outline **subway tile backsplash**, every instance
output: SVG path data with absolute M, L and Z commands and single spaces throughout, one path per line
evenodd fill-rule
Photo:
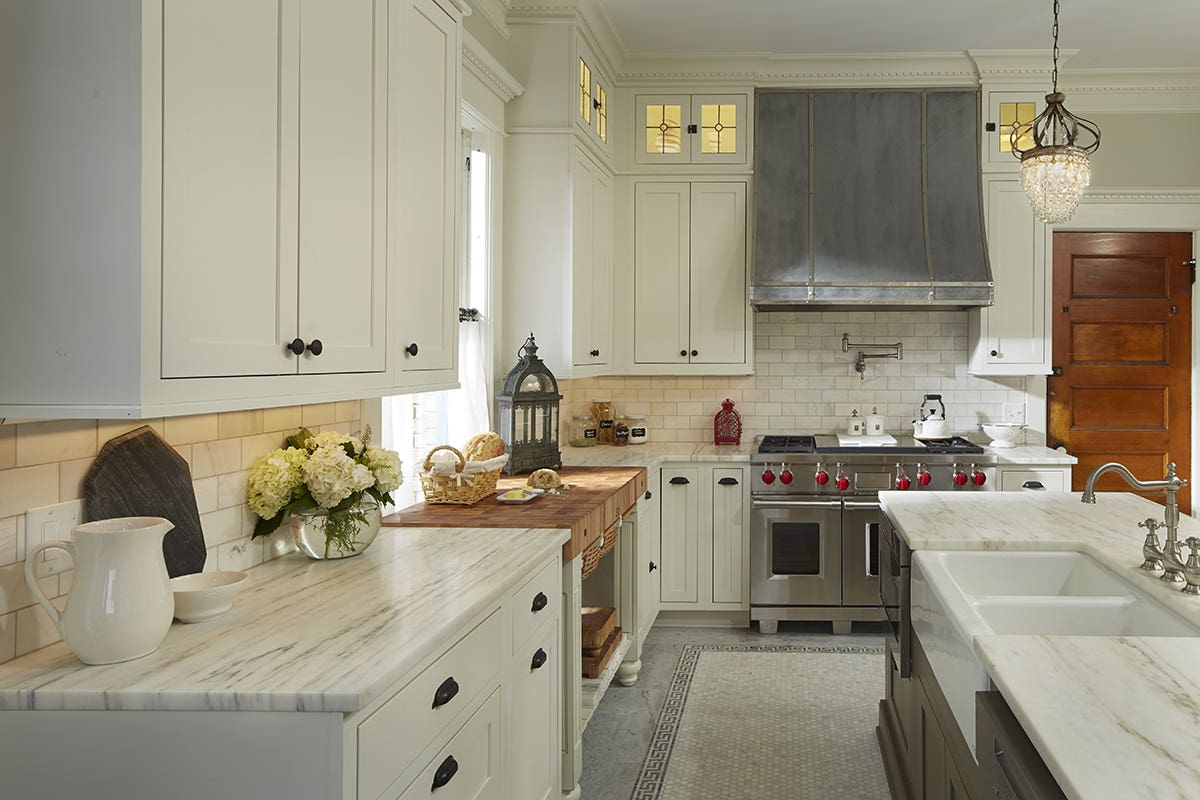
M 576 414 L 587 414 L 592 400 L 612 400 L 618 412 L 645 414 L 654 441 L 711 442 L 713 417 L 726 397 L 734 401 L 743 423 L 743 442 L 761 434 L 792 432 L 828 432 L 842 430 L 852 409 L 868 415 L 875 406 L 885 417 L 888 431 L 908 433 L 924 394 L 942 394 L 953 432 L 979 436 L 979 422 L 1002 420 L 1004 403 L 1026 403 L 1025 377 L 984 378 L 967 375 L 967 311 L 835 311 L 755 312 L 755 375 L 740 377 L 603 377 L 561 381 L 564 421 Z M 853 369 L 857 351 L 841 352 L 842 333 L 856 342 L 903 343 L 904 360 L 869 359 L 863 379 Z M 1039 441 L 1039 433 L 1027 431 L 1027 442 Z
M 105 441 L 143 425 L 150 425 L 189 462 L 208 555 L 206 570 L 242 570 L 290 551 L 278 534 L 266 540 L 250 540 L 255 518 L 245 504 L 245 489 L 249 466 L 262 455 L 282 445 L 284 437 L 304 424 L 316 431 L 336 429 L 348 433 L 358 431 L 362 417 L 362 404 L 357 401 L 136 421 L 117 420 L 45 421 L 0 426 L 0 663 L 57 641 L 59 636 L 45 613 L 36 605 L 24 581 L 25 510 L 82 497 L 82 479 Z M 74 574 L 69 571 L 44 579 L 41 585 L 56 607 L 62 609 Z

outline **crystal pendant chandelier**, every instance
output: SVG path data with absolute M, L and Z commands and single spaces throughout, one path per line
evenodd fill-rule
M 1064 107 L 1065 95 L 1057 90 L 1058 66 L 1059 1 L 1053 0 L 1053 59 L 1052 92 L 1046 95 L 1046 107 L 1031 124 L 1032 131 L 1027 127 L 1014 124 L 1010 139 L 1013 153 L 1021 158 L 1020 181 L 1035 214 L 1046 223 L 1061 223 L 1071 219 L 1091 178 L 1089 155 L 1098 149 L 1100 142 L 1100 130 L 1093 122 L 1073 115 Z M 1026 133 L 1032 133 L 1033 146 L 1023 151 L 1019 146 L 1019 139 Z

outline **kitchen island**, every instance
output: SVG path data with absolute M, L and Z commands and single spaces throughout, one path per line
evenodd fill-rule
M 558 787 L 559 557 L 566 535 L 558 530 L 492 530 L 472 528 L 385 530 L 363 556 L 319 563 L 296 553 L 256 566 L 229 614 L 208 623 L 173 625 L 157 651 L 141 659 L 104 666 L 84 666 L 62 642 L 0 666 L 0 769 L 14 798 L 254 797 L 362 800 L 399 796 L 435 773 L 451 747 L 462 766 L 458 783 L 494 784 L 497 797 L 526 798 L 530 779 Z M 529 605 L 540 591 L 550 603 Z
M 1064 795 L 1079 800 L 1107 797 L 1185 798 L 1193 796 L 1200 779 L 1200 739 L 1194 724 L 1200 713 L 1200 683 L 1194 667 L 1200 654 L 1200 638 L 1024 635 L 976 636 L 974 650 Z M 1080 503 L 1080 494 L 998 493 L 955 496 L 945 493 L 907 494 L 887 491 L 880 495 L 881 505 L 895 529 L 913 550 L 1076 551 L 1090 556 L 1181 617 L 1200 626 L 1200 597 L 1185 595 L 1140 568 L 1143 532 L 1136 524 L 1149 517 L 1162 518 L 1163 507 L 1130 493 L 1099 493 L 1095 505 Z M 1180 522 L 1180 539 L 1200 535 L 1200 522 L 1186 515 Z

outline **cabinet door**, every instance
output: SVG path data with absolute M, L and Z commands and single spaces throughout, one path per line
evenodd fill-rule
M 985 95 L 982 145 L 984 149 L 981 162 L 984 172 L 1018 172 L 1020 161 L 1011 148 L 1011 136 L 1014 126 L 1020 128 L 1022 132 L 1019 144 L 1024 149 L 1032 145 L 1030 125 L 1035 117 L 1044 109 L 1044 94 L 1036 92 L 988 91 Z
M 575 366 L 607 365 L 611 361 L 612 321 L 612 204 L 611 179 L 605 170 L 577 148 L 572 176 L 571 242 L 572 252 L 572 358 Z
M 597 365 L 606 365 L 612 362 L 613 336 L 613 309 L 614 291 L 613 268 L 613 201 L 611 176 L 602 167 L 594 173 L 592 206 L 593 216 L 592 228 L 593 236 L 593 249 L 591 269 L 591 295 L 589 305 L 591 314 L 590 339 L 593 345 L 589 350 L 590 363 Z M 592 350 L 597 351 L 597 355 L 591 355 Z
M 561 685 L 559 679 L 559 624 L 555 620 L 545 625 L 514 655 L 510 666 L 508 748 L 509 757 L 508 772 L 511 777 L 510 797 L 538 800 L 559 796 L 561 752 L 559 732 L 562 724 L 559 700 Z
M 388 136 L 388 260 L 395 264 L 397 316 L 396 350 L 400 371 L 416 374 L 402 381 L 422 382 L 421 372 L 444 371 L 453 374 L 457 358 L 457 250 L 456 246 L 457 190 L 459 180 L 458 69 L 460 54 L 458 24 L 432 0 L 392 0 L 389 13 Z
M 661 557 L 661 513 L 659 480 L 650 484 L 645 497 L 638 505 L 638 554 L 634 566 L 638 589 L 638 600 L 639 632 L 643 638 L 657 619 L 661 602 L 660 578 L 662 571 L 660 567 Z
M 385 152 L 386 88 L 385 7 L 370 0 L 302 0 L 299 43 L 299 337 L 306 342 L 321 341 L 320 356 L 307 352 L 300 360 L 301 373 L 369 372 L 386 370 Z
M 698 603 L 699 485 L 699 467 L 682 467 L 678 468 L 662 468 L 661 584 L 661 603 Z
M 914 784 L 917 800 L 946 800 L 948 783 L 946 767 L 947 757 L 945 740 L 924 687 L 918 680 L 914 685 L 917 695 L 916 722 L 915 731 L 917 751 L 911 755 L 916 769 L 914 773 Z
M 691 123 L 697 130 L 687 135 L 691 140 L 691 164 L 715 163 L 745 164 L 747 160 L 747 145 L 749 141 L 746 123 L 747 96 L 743 94 L 723 95 L 695 95 L 691 97 Z
M 747 300 L 746 253 L 746 184 L 741 182 L 724 183 L 695 183 L 691 185 L 690 222 L 690 363 L 719 364 L 740 364 L 746 362 L 746 316 L 749 312 Z
M 295 373 L 297 361 L 284 347 L 297 333 L 297 287 L 294 251 L 288 249 L 295 236 L 295 199 L 294 124 L 282 110 L 294 110 L 294 77 L 281 57 L 282 15 L 296 13 L 273 0 L 218 0 L 202 3 L 168 0 L 163 8 L 162 253 L 162 376 L 167 378 Z
M 717 603 L 730 603 L 744 606 L 748 600 L 746 582 L 749 572 L 748 558 L 749 540 L 748 536 L 745 473 L 742 467 L 714 469 L 712 487 L 712 602 Z
M 634 306 L 634 362 L 641 364 L 676 364 L 688 362 L 689 327 L 691 186 L 687 183 L 640 182 L 636 185 L 634 205 L 634 238 L 635 242 L 633 302 Z
M 975 344 L 971 372 L 975 374 L 1049 374 L 1048 314 L 1050 297 L 1045 259 L 1045 226 L 1035 217 L 1018 179 L 987 179 L 985 194 L 989 256 L 995 282 L 994 305 L 979 311 L 979 339 Z
M 691 99 L 689 95 L 636 95 L 635 100 L 637 111 L 637 128 L 634 134 L 635 162 L 641 164 L 690 164 L 692 139 L 687 132 L 691 119 Z

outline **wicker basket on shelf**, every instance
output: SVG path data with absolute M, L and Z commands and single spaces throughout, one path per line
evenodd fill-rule
M 464 476 L 462 473 L 467 462 L 462 453 L 457 449 L 448 445 L 440 445 L 429 451 L 418 474 L 427 503 L 436 504 L 453 504 L 472 505 L 496 491 L 497 480 L 502 470 L 502 465 L 494 470 Z M 434 463 L 432 458 L 435 453 L 442 450 L 452 451 L 456 458 L 455 471 L 454 475 L 435 475 L 431 473 Z
M 581 578 L 586 578 L 595 570 L 602 558 L 608 554 L 615 546 L 620 528 L 619 522 L 591 544 L 582 554 Z

